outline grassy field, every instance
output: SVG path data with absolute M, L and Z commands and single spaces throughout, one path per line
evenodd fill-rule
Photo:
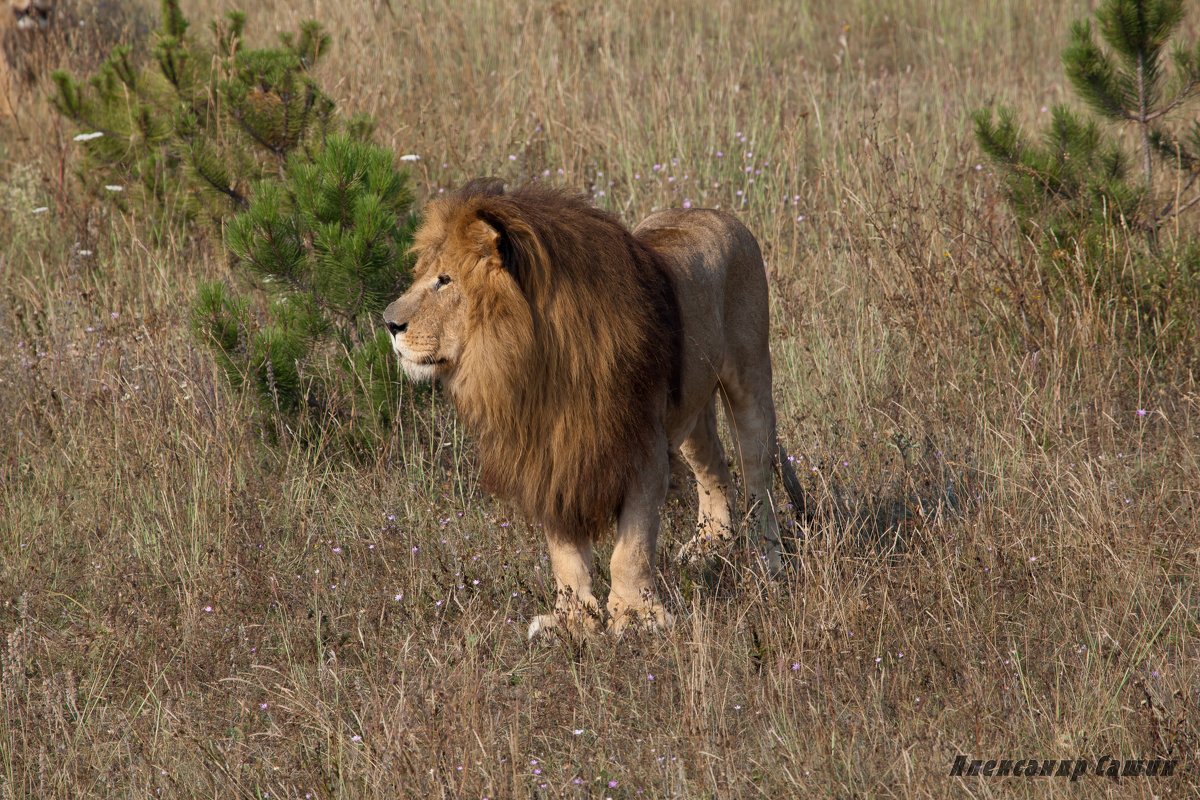
M 670 635 L 573 646 L 525 642 L 527 620 L 552 604 L 552 583 L 537 530 L 479 490 L 470 445 L 442 399 L 366 465 L 268 447 L 186 323 L 196 281 L 229 273 L 218 243 L 201 235 L 155 239 L 144 220 L 116 215 L 76 188 L 73 132 L 36 93 L 0 131 L 0 634 L 0 797 L 1072 797 L 1193 797 L 1200 788 L 1200 390 L 1186 362 L 1117 337 L 1124 320 L 1092 296 L 1048 301 L 990 168 L 972 142 L 969 111 L 1006 101 L 1032 124 L 1048 105 L 1068 99 L 1057 52 L 1086 3 L 879 0 L 800 4 L 768 0 L 345 3 L 264 1 L 249 9 L 249 30 L 262 36 L 316 16 L 332 30 L 334 49 L 318 75 L 343 109 L 376 115 L 380 143 L 418 156 L 413 181 L 424 198 L 482 173 L 580 186 L 632 223 L 655 208 L 687 203 L 735 209 L 762 241 L 773 287 L 775 388 L 782 434 L 820 508 L 789 579 L 771 583 L 746 570 L 715 588 L 697 587 L 670 559 L 692 527 L 696 504 L 686 483 L 665 511 L 660 582 L 678 623 Z M 948 772 L 958 753 L 975 758 L 1181 758 L 1173 778 L 954 778 Z M 184 3 L 197 28 L 226 3 Z

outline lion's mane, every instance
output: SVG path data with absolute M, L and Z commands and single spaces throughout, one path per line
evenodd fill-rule
M 495 245 L 512 280 L 498 280 L 477 269 L 463 279 L 468 308 L 462 357 L 450 386 L 455 405 L 479 444 L 484 484 L 494 493 L 514 501 L 525 515 L 564 535 L 594 536 L 619 513 L 627 488 L 648 455 L 664 404 L 679 401 L 682 337 L 679 305 L 670 276 L 657 255 L 637 239 L 615 216 L 590 205 L 583 195 L 535 184 L 504 192 L 498 181 L 476 181 L 432 207 L 416 246 L 439 240 L 451 247 L 481 219 L 499 234 Z

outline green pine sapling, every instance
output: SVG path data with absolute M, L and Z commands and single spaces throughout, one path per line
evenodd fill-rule
M 1055 106 L 1038 142 L 1025 137 L 1011 109 L 980 109 L 973 114 L 977 142 L 1004 176 L 1007 198 L 1025 236 L 1039 246 L 1048 282 L 1073 291 L 1091 291 L 1133 311 L 1134 329 L 1140 336 L 1146 326 L 1191 337 L 1183 325 L 1200 293 L 1200 248 L 1178 220 L 1200 202 L 1200 122 L 1175 120 L 1200 92 L 1200 43 L 1167 47 L 1183 20 L 1183 0 L 1101 0 L 1094 23 L 1084 19 L 1073 24 L 1062 58 L 1067 80 L 1095 118 L 1089 120 L 1065 105 Z M 1115 127 L 1131 126 L 1136 142 L 1136 156 L 1131 156 Z M 1160 241 L 1168 223 L 1182 234 L 1164 248 Z M 1157 175 L 1158 164 L 1172 173 L 1170 180 Z

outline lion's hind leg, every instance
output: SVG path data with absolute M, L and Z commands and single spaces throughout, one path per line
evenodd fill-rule
M 741 465 L 746 488 L 746 525 L 753 533 L 760 557 L 768 573 L 776 575 L 782 571 L 782 547 L 778 519 L 778 510 L 772 490 L 774 460 L 777 456 L 775 411 L 771 393 L 771 372 L 768 354 L 764 363 L 742 363 L 739 370 L 728 370 L 722 374 L 722 387 L 725 391 L 737 448 L 737 457 Z
M 553 628 L 563 629 L 572 636 L 583 636 L 601 632 L 604 627 L 604 617 L 599 602 L 592 593 L 592 549 L 589 541 L 554 532 L 548 531 L 547 538 L 550 561 L 556 584 L 556 600 L 554 613 L 535 616 L 529 627 L 528 634 L 529 640 Z
M 712 560 L 726 557 L 730 546 L 736 540 L 736 530 L 731 518 L 729 494 L 732 480 L 718 432 L 715 406 L 716 396 L 715 392 L 705 410 L 701 412 L 692 430 L 680 447 L 681 452 L 696 478 L 699 506 L 696 533 L 680 549 L 677 559 L 679 563 L 695 567 L 699 566 L 708 567 Z

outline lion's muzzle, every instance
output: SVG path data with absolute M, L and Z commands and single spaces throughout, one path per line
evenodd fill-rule
M 393 349 L 399 358 L 401 366 L 410 379 L 418 382 L 432 380 L 438 377 L 447 365 L 447 359 L 440 356 L 436 339 L 430 340 L 428 334 L 418 335 L 410 331 L 410 304 L 402 297 L 388 306 L 383 315 L 384 324 L 389 334 Z
M 387 306 L 383 314 L 383 322 L 390 336 L 394 351 L 403 359 L 406 354 L 401 340 L 404 333 L 409 329 L 409 314 L 406 303 L 402 302 L 405 298 L 401 297 Z

